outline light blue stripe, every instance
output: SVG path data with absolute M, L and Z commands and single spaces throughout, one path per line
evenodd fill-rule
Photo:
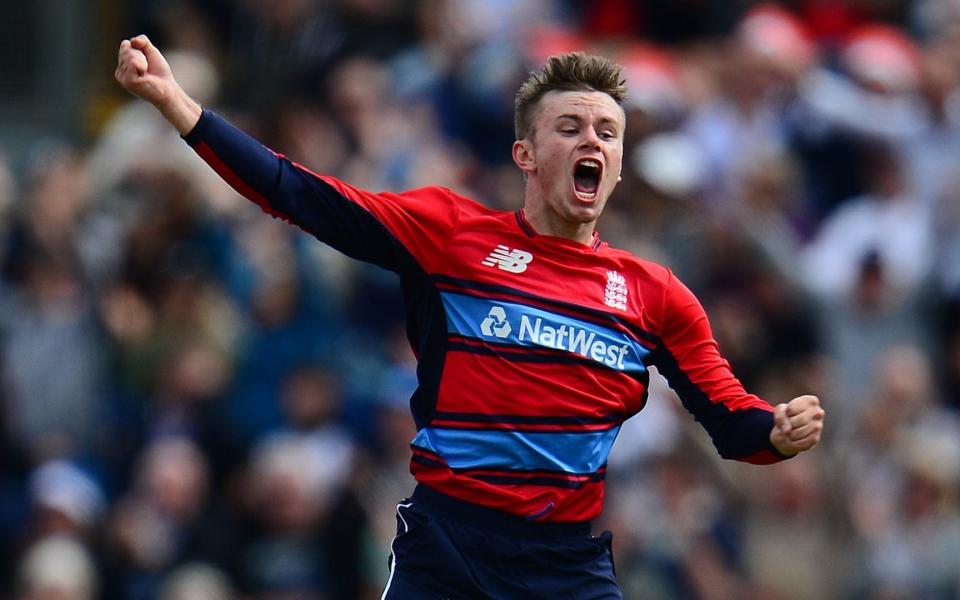
M 455 430 L 426 427 L 420 430 L 413 440 L 413 444 L 441 456 L 451 468 L 481 468 L 531 470 L 550 470 L 582 474 L 593 473 L 606 464 L 608 455 L 620 429 L 619 425 L 604 431 L 590 432 L 539 433 L 490 430 Z
M 645 370 L 643 359 L 650 352 L 635 340 L 622 331 L 522 304 L 443 292 L 441 295 L 447 317 L 448 332 L 470 338 L 482 339 L 490 343 L 553 348 L 581 356 L 620 371 L 641 372 Z

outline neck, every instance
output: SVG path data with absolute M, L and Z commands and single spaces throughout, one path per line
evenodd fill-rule
M 526 203 L 523 209 L 524 218 L 538 234 L 558 237 L 568 239 L 589 246 L 593 241 L 596 222 L 580 223 L 566 220 L 544 206 Z

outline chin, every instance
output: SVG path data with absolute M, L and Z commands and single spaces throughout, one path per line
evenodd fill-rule
M 569 216 L 571 221 L 581 224 L 588 224 L 594 222 L 599 218 L 601 211 L 598 207 L 592 205 L 590 206 L 576 206 L 570 211 Z

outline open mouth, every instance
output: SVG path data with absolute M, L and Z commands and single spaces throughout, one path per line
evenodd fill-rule
M 600 162 L 594 159 L 586 158 L 588 159 L 582 159 L 575 164 L 573 176 L 576 195 L 581 199 L 586 200 L 591 200 L 595 198 L 598 190 L 602 172 L 602 166 Z

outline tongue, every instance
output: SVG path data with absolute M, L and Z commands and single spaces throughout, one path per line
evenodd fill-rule
M 581 174 L 575 174 L 574 181 L 576 191 L 589 195 L 594 194 L 597 190 L 597 178 L 592 175 Z

